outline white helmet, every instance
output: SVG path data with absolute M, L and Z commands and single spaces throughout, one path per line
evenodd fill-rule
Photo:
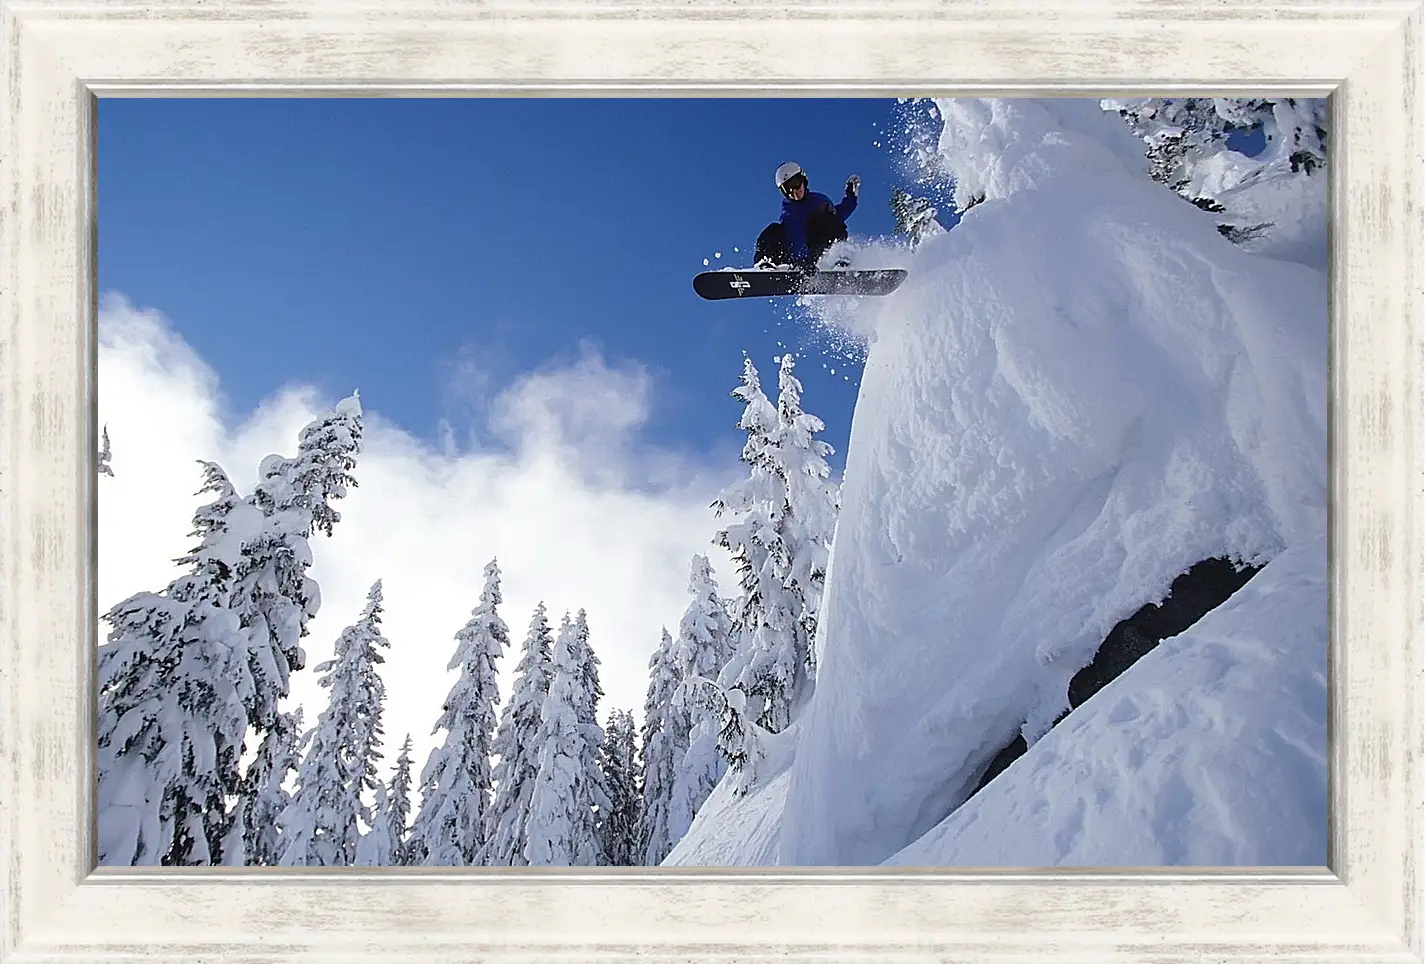
M 777 169 L 775 175 L 776 186 L 785 194 L 787 193 L 784 186 L 787 181 L 797 175 L 802 175 L 805 180 L 805 173 L 798 163 L 793 161 L 789 161 L 780 165 Z

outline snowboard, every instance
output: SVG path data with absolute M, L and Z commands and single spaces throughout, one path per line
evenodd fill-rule
M 845 269 L 802 271 L 795 269 L 772 269 L 753 268 L 702 272 L 693 278 L 694 291 L 702 298 L 712 300 L 800 295 L 858 295 L 879 296 L 892 293 L 904 280 L 908 273 L 901 269 Z

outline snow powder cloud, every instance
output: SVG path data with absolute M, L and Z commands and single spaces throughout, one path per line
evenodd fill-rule
M 326 700 L 311 667 L 330 657 L 337 634 L 359 616 L 372 581 L 383 579 L 386 605 L 383 629 L 392 645 L 382 672 L 389 692 L 384 746 L 388 766 L 407 732 L 413 735 L 417 771 L 433 742 L 430 731 L 454 677 L 445 667 L 480 591 L 482 566 L 497 556 L 503 572 L 503 617 L 510 626 L 512 649 L 502 662 L 501 697 L 509 695 L 511 673 L 536 602 L 544 599 L 555 627 L 565 610 L 587 609 L 605 689 L 600 718 L 617 706 L 641 715 L 649 658 L 665 623 L 673 631 L 686 605 L 689 558 L 694 552 L 711 555 L 725 593 L 733 588 L 727 560 L 709 541 L 718 523 L 708 506 L 720 486 L 738 475 L 735 462 L 715 472 L 688 456 L 644 445 L 638 436 L 650 412 L 651 380 L 637 365 L 611 366 L 587 345 L 573 362 L 525 374 L 491 396 L 489 428 L 505 445 L 460 451 L 448 433 L 438 449 L 380 417 L 380 385 L 361 386 L 366 428 L 365 446 L 355 471 L 359 486 L 337 505 L 342 517 L 333 537 L 313 536 L 313 576 L 321 586 L 322 604 L 305 641 L 309 668 L 294 676 L 294 693 L 312 725 Z M 172 560 L 188 550 L 201 458 L 219 462 L 242 494 L 251 490 L 263 455 L 293 455 L 299 427 L 336 402 L 306 385 L 284 386 L 250 412 L 233 412 L 222 397 L 218 377 L 157 311 L 138 308 L 112 293 L 100 302 L 98 416 L 110 433 L 115 476 L 99 480 L 98 570 L 100 612 L 136 591 L 161 589 L 176 574 Z M 450 372 L 484 372 L 477 358 L 463 358 Z

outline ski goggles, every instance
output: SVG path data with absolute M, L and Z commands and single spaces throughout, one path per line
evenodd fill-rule
M 792 176 L 782 183 L 782 190 L 789 191 L 801 187 L 806 187 L 808 183 L 806 176 L 802 172 Z

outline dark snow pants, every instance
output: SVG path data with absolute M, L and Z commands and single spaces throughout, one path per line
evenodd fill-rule
M 770 223 L 757 238 L 754 253 L 754 264 L 767 260 L 780 265 L 794 264 L 804 268 L 812 268 L 829 247 L 837 241 L 844 240 L 849 236 L 846 225 L 833 211 L 813 213 L 807 220 L 806 233 L 809 252 L 805 259 L 793 259 L 788 250 L 785 226 L 779 222 Z

